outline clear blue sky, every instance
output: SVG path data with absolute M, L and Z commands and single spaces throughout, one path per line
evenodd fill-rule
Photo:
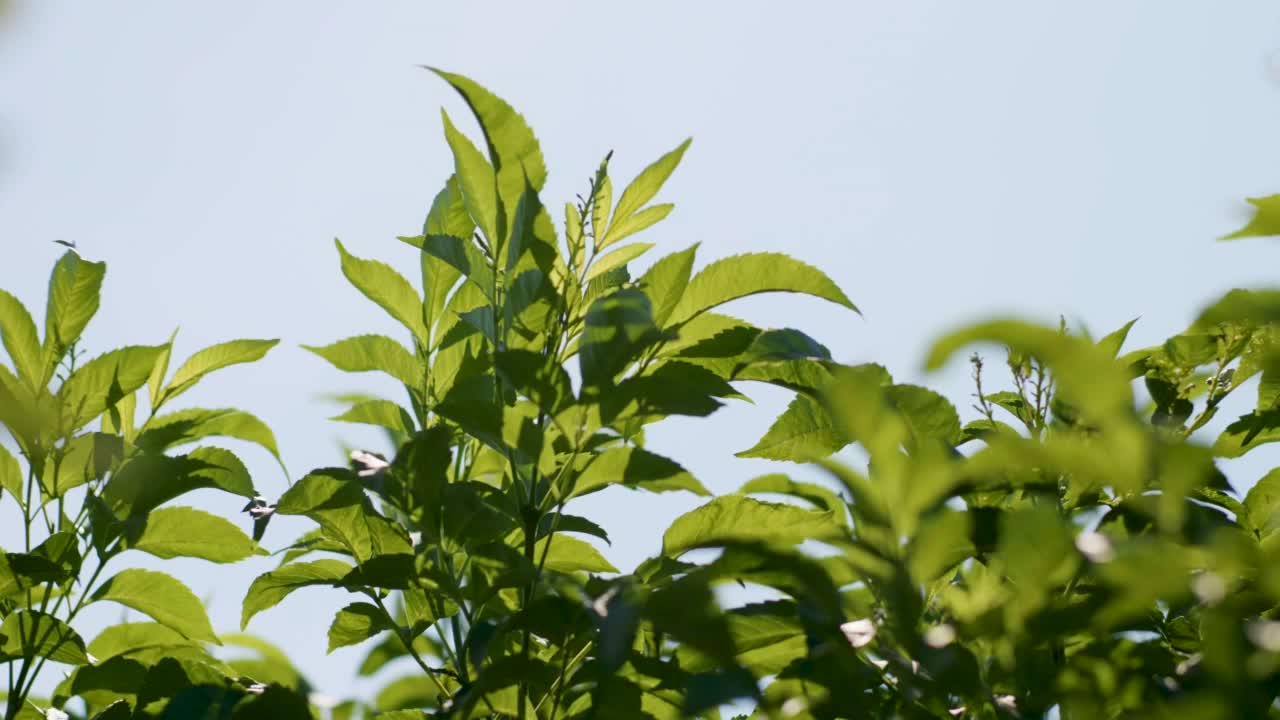
M 1103 333 L 1140 314 L 1132 345 L 1149 344 L 1183 328 L 1203 302 L 1227 288 L 1274 282 L 1278 249 L 1266 240 L 1224 245 L 1212 241 L 1244 220 L 1243 197 L 1279 191 L 1280 5 L 1259 0 L 1225 3 L 1092 0 L 1068 3 L 915 1 L 847 2 L 441 3 L 173 2 L 85 3 L 28 0 L 16 3 L 0 38 L 0 285 L 40 309 L 57 238 L 77 241 L 86 256 L 110 264 L 102 309 L 85 340 L 94 353 L 122 344 L 163 342 L 178 325 L 177 355 L 232 337 L 280 337 L 284 343 L 260 365 L 226 371 L 187 396 L 188 403 L 249 408 L 274 426 L 292 472 L 337 462 L 339 441 L 381 448 L 376 434 L 325 421 L 337 408 L 317 398 L 325 392 L 387 388 L 373 379 L 342 375 L 297 347 L 367 331 L 398 332 L 341 279 L 332 239 L 338 235 L 355 255 L 381 257 L 411 271 L 417 261 L 393 236 L 414 232 L 452 164 L 440 132 L 439 106 L 464 119 L 466 111 L 450 88 L 414 66 L 432 64 L 472 76 L 520 108 L 539 136 L 551 173 L 544 199 L 554 207 L 573 196 L 607 150 L 615 149 L 614 174 L 627 178 L 688 135 L 695 143 L 663 195 L 677 211 L 646 238 L 668 252 L 700 241 L 702 260 L 748 251 L 784 250 L 827 270 L 864 311 L 865 319 L 807 299 L 773 297 L 742 302 L 734 311 L 763 325 L 799 327 L 827 343 L 839 360 L 884 362 L 900 380 L 927 380 L 967 406 L 967 367 L 926 378 L 920 370 L 921 349 L 944 328 L 998 312 L 1069 321 Z M 778 466 L 731 457 L 759 437 L 786 403 L 786 394 L 750 388 L 757 404 L 735 404 L 702 424 L 670 422 L 651 434 L 654 447 L 682 461 L 717 493 Z M 319 591 L 299 594 L 256 619 L 249 629 L 285 646 L 321 688 L 336 694 L 373 687 L 350 679 L 364 649 L 325 654 L 324 628 L 346 597 Z M 608 492 L 584 501 L 579 510 L 607 525 L 615 542 L 605 553 L 624 571 L 659 547 L 655 531 L 695 504 L 692 498 Z M 234 630 L 244 589 L 272 561 L 252 561 L 228 568 L 193 561 L 167 565 L 209 599 L 216 629 Z M 263 491 L 278 495 L 284 480 L 262 453 L 243 449 Z M 275 548 L 307 527 L 303 522 L 273 524 L 266 543 Z M 0 506 L 0 543 L 11 547 L 16 529 Z M 86 620 L 90 636 L 118 611 L 104 608 Z M 200 495 L 214 512 L 239 510 L 234 500 Z

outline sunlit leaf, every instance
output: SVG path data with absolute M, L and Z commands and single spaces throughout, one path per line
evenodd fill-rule
M 257 340 L 245 339 L 225 342 L 205 348 L 194 354 L 178 368 L 161 395 L 160 403 L 168 402 L 193 386 L 208 374 L 232 365 L 254 362 L 265 356 L 268 351 L 278 344 L 279 340 Z
M 314 561 L 286 565 L 257 577 L 249 587 L 242 604 L 241 629 L 245 628 L 253 616 L 262 611 L 273 607 L 294 591 L 304 587 L 320 585 L 337 585 L 353 569 L 351 564 L 335 559 L 322 559 Z
M 130 532 L 128 547 L 166 559 L 176 557 L 193 557 L 220 563 L 236 562 L 256 554 L 267 554 L 238 527 L 224 518 L 189 507 L 165 507 L 149 512 L 138 526 Z
M 50 278 L 45 324 L 45 334 L 42 350 L 44 368 L 42 378 L 37 385 L 44 386 L 52 376 L 56 366 L 68 349 L 79 337 L 99 308 L 101 287 L 106 270 L 106 263 L 85 261 L 73 250 L 63 254 L 55 265 Z
M 759 541 L 782 544 L 794 544 L 807 540 L 831 536 L 837 532 L 840 526 L 833 513 L 808 510 L 793 505 L 763 502 L 743 496 L 727 496 L 717 498 L 702 506 L 677 518 L 663 535 L 663 554 L 675 557 L 696 547 L 713 545 L 724 542 Z
M 36 657 L 47 658 L 56 662 L 77 665 L 88 663 L 84 642 L 69 625 L 50 614 L 31 610 L 22 610 L 9 614 L 0 625 L 0 662 Z
M 424 381 L 425 371 L 420 361 L 399 343 L 383 335 L 362 335 L 349 338 L 321 347 L 302 345 L 303 348 L 320 356 L 341 370 L 348 372 L 384 372 L 410 388 L 419 388 Z
M 218 644 L 218 640 L 212 629 L 202 603 L 187 586 L 165 573 L 134 568 L 121 571 L 101 585 L 92 595 L 92 602 L 112 601 L 136 610 L 175 630 L 190 639 Z
M 791 292 L 812 295 L 857 311 L 856 307 L 838 286 L 818 269 L 780 253 L 754 253 L 734 256 L 713 262 L 693 277 L 669 319 L 672 324 L 683 323 L 708 310 L 735 299 L 766 292 Z
M 339 252 L 343 274 L 359 291 L 407 328 L 424 348 L 430 345 L 427 329 L 423 321 L 423 301 L 407 280 L 391 267 L 379 261 L 362 259 L 349 254 L 341 242 L 335 239 L 335 243 Z
M 14 296 L 0 289 L 0 337 L 18 375 L 31 387 L 42 387 L 43 369 L 40 343 L 34 321 L 23 304 Z

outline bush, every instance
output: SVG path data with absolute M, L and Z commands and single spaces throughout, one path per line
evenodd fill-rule
M 690 145 L 686 140 L 614 195 L 607 156 L 576 203 L 566 204 L 560 234 L 538 196 L 547 172 L 533 133 L 508 105 L 465 77 L 437 72 L 464 97 L 483 129 L 485 152 L 443 118 L 456 167 L 433 202 L 421 234 L 399 239 L 420 249 L 421 292 L 391 266 L 337 249 L 343 275 L 406 329 L 405 340 L 364 334 L 309 349 L 345 372 L 385 372 L 404 386 L 402 398 L 357 397 L 339 420 L 382 427 L 398 450 L 392 459 L 357 450 L 349 466 L 311 470 L 276 501 L 259 497 L 238 459 L 217 447 L 172 454 L 174 446 L 222 434 L 276 449 L 270 430 L 242 410 L 158 410 L 212 369 L 261 357 L 275 341 L 235 341 L 197 353 L 165 383 L 170 346 L 123 348 L 80 365 L 74 343 L 95 310 L 104 267 L 68 252 L 55 267 L 43 342 L 20 302 L 0 292 L 0 330 L 15 372 L 0 368 L 0 414 L 24 460 L 0 453 L 0 477 L 27 525 L 26 546 L 0 566 L 0 651 L 15 670 L 7 719 L 82 699 L 88 717 L 312 717 L 347 717 L 716 718 L 725 702 L 745 700 L 766 718 L 1272 716 L 1280 675 L 1279 473 L 1268 473 L 1241 499 L 1215 462 L 1280 439 L 1276 291 L 1231 291 L 1165 344 L 1120 354 L 1132 322 L 1098 341 L 1069 330 L 1006 320 L 977 324 L 939 339 L 927 360 L 936 369 L 978 342 L 1004 346 L 1010 386 L 996 390 L 984 358 L 972 354 L 975 419 L 964 423 L 952 402 L 925 387 L 896 383 L 880 365 L 843 366 L 816 340 L 794 329 L 765 329 L 720 312 L 721 305 L 758 292 L 799 292 L 857 310 L 823 272 L 780 253 L 737 255 L 694 270 L 696 246 L 661 257 L 635 278 L 627 268 L 653 247 L 631 237 L 669 215 L 672 205 L 651 203 Z M 169 575 L 127 568 L 99 584 L 104 563 L 127 549 L 229 562 L 254 554 L 275 514 L 307 516 L 317 527 L 285 547 L 279 567 L 256 578 L 244 596 L 242 626 L 301 587 L 328 586 L 357 596 L 332 620 L 329 649 L 373 641 L 359 672 L 368 676 L 405 657 L 417 670 L 388 681 L 372 706 L 317 696 L 280 651 L 242 634 L 221 637 L 259 650 L 257 660 L 220 663 L 203 645 L 217 640 L 192 593 Z M 663 533 L 660 553 L 623 575 L 584 536 L 607 540 L 606 529 L 568 510 L 571 500 L 616 484 L 638 491 L 710 493 L 676 461 L 645 449 L 645 427 L 672 415 L 703 417 L 742 394 L 749 380 L 795 392 L 787 411 L 742 455 L 822 467 L 830 485 L 769 473 L 680 517 Z M 246 496 L 255 538 L 215 516 L 165 503 L 198 486 Z M 71 626 L 84 603 L 115 600 L 157 620 L 109 628 L 87 645 Z M 1257 406 L 1213 439 L 1203 437 L 1224 399 L 1257 376 Z M 46 659 L 74 667 L 50 702 L 26 699 Z M 716 590 L 733 582 L 769 588 L 774 599 L 723 609 Z M 1271 233 L 1268 198 L 1244 234 Z M 137 424 L 137 397 L 146 385 L 150 415 Z

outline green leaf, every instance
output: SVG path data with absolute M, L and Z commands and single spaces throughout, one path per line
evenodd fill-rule
M 130 346 L 105 353 L 79 367 L 60 387 L 57 395 L 58 401 L 64 412 L 65 427 L 70 430 L 78 429 L 99 416 L 110 407 L 145 384 L 163 346 Z
M 609 244 L 616 244 L 636 233 L 646 229 L 666 218 L 674 210 L 674 205 L 669 203 L 650 206 L 639 211 L 622 221 L 610 226 L 609 231 Z
M 1244 227 L 1219 239 L 1224 241 L 1250 237 L 1263 237 L 1280 235 L 1280 195 L 1271 195 L 1266 197 L 1250 198 L 1246 200 L 1254 207 L 1254 215 Z
M 612 484 L 621 484 L 628 487 L 656 492 L 686 490 L 701 496 L 709 496 L 710 492 L 678 463 L 665 457 L 640 448 L 628 447 L 609 448 L 596 455 L 578 477 L 569 497 L 576 497 L 590 493 Z
M 589 281 L 615 268 L 625 265 L 646 252 L 654 246 L 652 243 L 633 243 L 613 250 L 596 260 L 586 275 L 584 280 Z
M 153 622 L 131 622 L 108 626 L 88 645 L 88 652 L 101 660 L 105 660 L 115 656 L 128 655 L 151 649 L 165 649 L 175 647 L 198 647 L 193 641 L 165 625 Z
M 934 442 L 948 448 L 958 445 L 962 436 L 961 425 L 958 414 L 953 405 L 942 395 L 923 387 L 903 384 L 891 386 L 885 390 L 889 401 L 905 420 L 915 446 L 919 446 L 926 442 Z
M 681 300 L 691 277 L 698 244 L 694 244 L 687 249 L 667 255 L 655 262 L 638 281 L 638 285 L 649 298 L 653 309 L 652 313 L 656 325 L 665 328 L 669 317 Z M 690 328 L 686 327 L 682 329 L 682 336 Z
M 380 555 L 412 555 L 412 547 L 403 528 L 378 514 L 354 474 L 344 469 L 329 468 L 314 471 L 292 485 L 278 501 L 275 513 L 282 515 L 306 515 L 322 525 L 329 537 L 341 543 L 361 562 Z
M 594 194 L 591 199 L 591 224 L 593 235 L 595 239 L 595 251 L 599 252 L 606 247 L 609 214 L 612 207 L 612 184 L 610 178 L 605 174 L 607 170 L 608 156 L 602 164 L 600 178 Z
M 257 577 L 249 587 L 242 604 L 241 630 L 245 628 L 253 616 L 262 611 L 273 607 L 291 593 L 303 587 L 322 585 L 339 586 L 343 578 L 354 568 L 348 563 L 334 559 L 323 559 L 309 562 L 286 565 Z
M 0 626 L 0 663 L 26 658 L 43 657 L 57 662 L 75 665 L 83 665 L 88 663 L 84 642 L 70 626 L 50 614 L 29 610 L 19 610 L 8 615 Z
M 423 228 L 423 235 L 418 238 L 400 238 L 421 249 L 425 237 L 436 236 L 459 238 L 471 238 L 476 226 L 467 213 L 455 176 L 451 176 L 443 188 L 434 199 Z M 450 291 L 457 282 L 462 273 L 451 264 L 424 251 L 420 256 L 422 284 L 424 291 L 424 321 L 429 329 L 437 323 Z
M 496 192 L 496 177 L 495 170 L 469 139 L 455 128 L 447 113 L 441 109 L 446 138 L 454 156 L 455 175 L 458 179 L 464 203 L 471 218 L 481 230 L 491 246 L 497 246 L 503 240 L 498 230 L 499 201 Z
M 796 544 L 806 540 L 830 537 L 839 530 L 839 522 L 831 511 L 821 512 L 808 510 L 787 504 L 761 502 L 744 496 L 726 496 L 718 498 L 676 519 L 663 535 L 663 553 L 674 558 L 694 548 L 732 542 L 755 541 L 783 544 Z
M 0 444 L 0 487 L 7 491 L 21 507 L 24 503 L 23 497 L 24 481 L 20 466 L 16 458 L 4 447 Z
M 434 68 L 427 68 L 451 85 L 465 100 L 480 124 L 487 142 L 491 159 L 499 174 L 499 180 L 504 197 L 508 195 L 507 175 L 520 176 L 518 185 L 512 180 L 510 184 L 517 193 L 523 191 L 525 180 L 536 191 L 540 191 L 544 185 L 547 173 L 538 142 L 524 118 L 507 103 L 473 81 L 465 77 Z
M 61 256 L 51 273 L 45 323 L 46 327 L 42 351 L 44 366 L 41 381 L 36 384 L 43 387 L 51 377 L 58 363 L 69 348 L 79 337 L 99 308 L 101 286 L 106 270 L 105 263 L 84 261 L 73 251 L 68 251 Z
M 350 604 L 338 611 L 328 631 L 329 642 L 327 652 L 331 653 L 338 648 L 358 644 L 373 637 L 383 631 L 393 629 L 387 622 L 381 610 L 370 603 L 358 602 Z
M 1214 442 L 1213 451 L 1216 456 L 1230 458 L 1240 457 L 1258 446 L 1280 441 L 1280 409 L 1273 409 L 1244 415 L 1226 427 Z
M 257 340 L 253 339 L 243 339 L 230 341 L 205 348 L 192 355 L 175 373 L 161 395 L 160 403 L 168 402 L 193 386 L 209 373 L 233 365 L 254 362 L 264 357 L 269 350 L 279 343 L 278 339 Z
M 379 261 L 361 259 L 349 254 L 338 239 L 334 240 L 340 255 L 342 271 L 349 281 L 363 294 L 412 332 L 423 349 L 429 347 L 430 341 L 427 329 L 423 321 L 423 300 L 405 278 L 389 266 Z
M 63 497 L 71 489 L 102 478 L 115 467 L 124 454 L 124 444 L 120 436 L 106 433 L 85 433 L 70 440 L 63 446 L 60 461 L 46 464 L 42 486 L 46 494 L 52 497 Z
M 190 491 L 203 488 L 217 488 L 241 497 L 253 497 L 255 493 L 251 479 L 242 462 L 231 452 L 217 447 L 203 447 L 183 456 L 173 457 L 153 455 L 136 455 L 110 477 L 102 493 L 102 500 L 123 519 L 147 512 Z
M 153 417 L 143 427 L 135 439 L 135 445 L 143 450 L 159 453 L 173 447 L 198 441 L 208 437 L 230 437 L 259 445 L 268 451 L 279 462 L 280 456 L 274 434 L 264 422 L 252 414 L 233 408 L 214 409 L 192 408 Z
M 339 369 L 348 372 L 363 372 L 378 371 L 386 373 L 410 388 L 420 388 L 424 382 L 425 370 L 421 362 L 411 353 L 396 341 L 381 335 L 362 335 L 345 339 L 323 347 L 301 346 L 305 349 L 322 357 Z
M 556 534 L 538 541 L 535 547 L 535 557 L 542 559 L 545 551 L 545 568 L 556 572 L 569 573 L 580 571 L 617 573 L 618 571 L 594 546 L 577 538 Z
M 414 237 L 398 237 L 399 240 L 419 249 L 425 254 L 438 259 L 456 270 L 481 292 L 484 298 L 492 300 L 494 278 L 492 269 L 488 261 L 471 240 L 445 235 L 427 235 Z
M 638 358 L 640 352 L 662 337 L 654 323 L 648 298 L 639 290 L 627 288 L 593 302 L 586 314 L 582 343 L 579 351 L 580 369 L 584 386 L 602 386 L 610 384 L 615 376 Z
M 845 502 L 837 493 L 830 489 L 814 483 L 798 482 L 781 473 L 772 473 L 757 477 L 747 482 L 736 493 L 740 495 L 745 495 L 765 493 L 773 493 L 785 495 L 803 500 L 821 511 L 831 511 L 836 519 L 845 518 Z
M 176 328 L 159 354 L 147 382 L 150 405 L 154 411 L 159 408 L 164 387 L 164 380 L 171 360 L 172 348 L 178 332 Z
M 1247 494 L 1243 504 L 1248 516 L 1249 523 L 1257 529 L 1262 537 L 1266 537 L 1280 526 L 1280 516 L 1276 515 L 1280 507 L 1280 468 L 1272 470 L 1257 481 Z
M 381 399 L 372 399 L 358 402 L 345 412 L 330 419 L 335 421 L 373 425 L 383 427 L 395 432 L 411 435 L 415 432 L 415 423 L 409 412 L 394 402 Z
M 780 253 L 753 253 L 728 257 L 708 265 L 691 280 L 670 319 L 671 324 L 681 324 L 708 310 L 735 299 L 766 292 L 791 292 L 808 294 L 841 305 L 857 312 L 857 308 L 837 285 L 818 269 Z
M 1108 353 L 1111 357 L 1115 358 L 1119 357 L 1119 353 L 1133 325 L 1137 322 L 1138 318 L 1134 318 L 1126 323 L 1120 328 L 1098 341 L 1097 347 L 1104 352 Z
M 630 218 L 655 196 L 673 172 L 691 143 L 691 139 L 687 139 L 675 149 L 667 153 L 643 170 L 623 191 L 613 215 L 610 231 L 599 244 L 604 247 L 622 239 L 626 235 L 618 234 L 615 228 Z
M 112 601 L 146 614 L 190 639 L 220 644 L 212 629 L 202 603 L 187 586 L 165 573 L 135 568 L 129 568 L 118 573 L 98 588 L 92 595 L 92 602 Z
M 175 557 L 193 557 L 220 563 L 236 562 L 256 554 L 267 554 L 240 529 L 225 518 L 188 507 L 168 507 L 154 510 L 142 518 L 142 525 L 131 531 L 128 547 L 167 559 Z
M 739 457 L 806 462 L 833 454 L 847 445 L 848 441 L 819 402 L 805 395 L 797 395 L 791 402 L 785 412 L 777 418 L 766 433 L 752 448 L 735 454 Z
M 35 324 L 24 305 L 14 296 L 0 289 L 0 337 L 17 373 L 31 388 L 42 387 L 43 371 L 40 342 Z

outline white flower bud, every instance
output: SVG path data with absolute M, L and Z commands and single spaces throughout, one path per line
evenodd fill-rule
M 850 644 L 856 648 L 861 648 L 871 643 L 874 639 L 876 635 L 876 628 L 873 622 L 868 619 L 860 619 L 853 621 L 847 622 L 841 625 L 840 629 Z
M 1075 546 L 1089 561 L 1100 564 L 1108 562 L 1114 558 L 1114 549 L 1110 540 L 1107 536 L 1100 532 L 1082 532 L 1075 538 Z

